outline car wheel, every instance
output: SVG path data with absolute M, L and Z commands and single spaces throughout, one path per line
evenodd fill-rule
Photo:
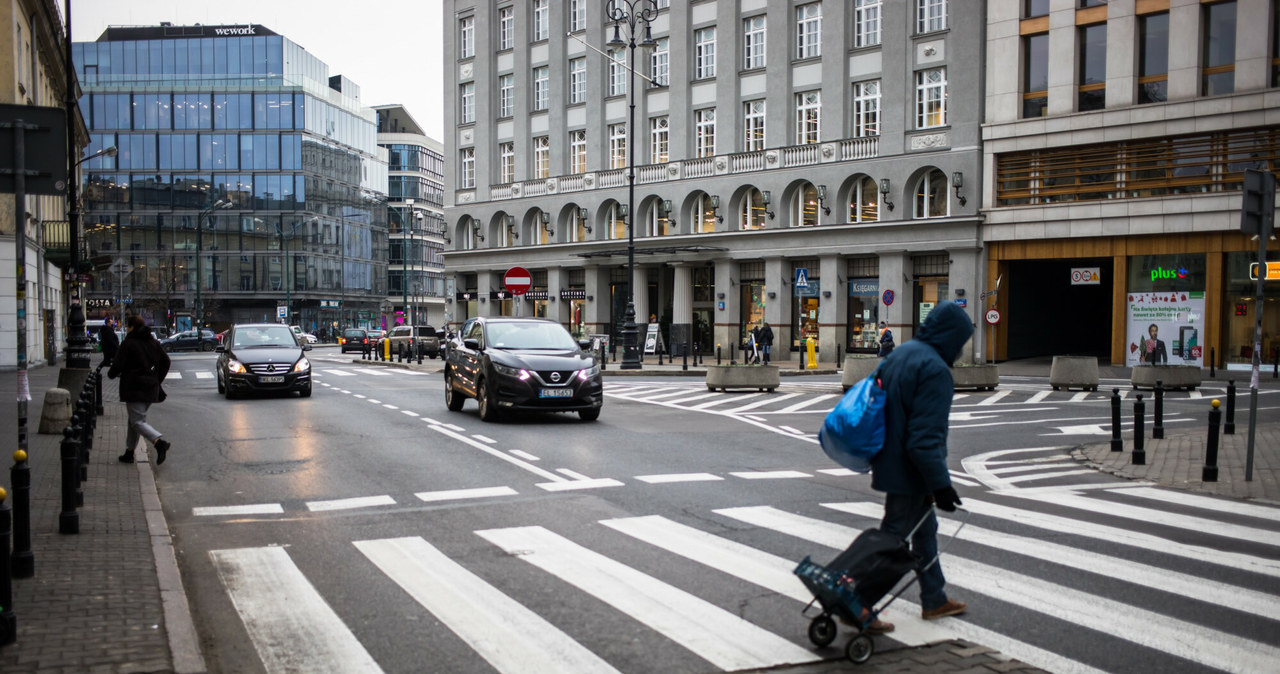
M 226 387 L 221 376 L 217 376 L 217 392 L 220 394 L 224 394 L 226 391 Z
M 476 398 L 479 406 L 479 415 L 482 421 L 489 422 L 497 421 L 499 415 L 496 406 L 492 403 L 487 380 L 481 379 L 477 386 L 477 394 Z
M 461 410 L 465 401 L 465 397 L 454 388 L 453 376 L 448 370 L 444 373 L 445 381 L 445 400 L 448 410 L 456 412 Z
M 169 353 L 172 351 L 172 347 L 168 344 L 164 344 L 163 346 L 162 344 L 162 349 L 164 352 Z
M 305 388 L 300 391 L 300 397 L 307 398 L 311 397 L 312 393 L 312 387 L 309 383 Z
M 596 406 L 595 408 L 579 410 L 578 414 L 583 422 L 589 422 L 597 420 L 600 416 L 601 408 Z
M 213 350 L 214 346 L 209 343 L 205 342 L 201 344 L 201 352 L 209 352 Z
M 228 384 L 225 387 L 224 395 L 227 400 L 234 400 L 239 396 L 232 389 L 228 382 Z

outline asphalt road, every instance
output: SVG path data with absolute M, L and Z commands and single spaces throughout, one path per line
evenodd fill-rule
M 157 472 L 160 492 L 211 669 L 218 672 L 347 671 L 421 672 L 562 671 L 691 672 L 750 669 L 841 657 L 845 638 L 818 650 L 806 639 L 805 592 L 789 571 L 806 554 L 825 563 L 861 529 L 876 526 L 881 500 L 864 476 L 847 474 L 824 457 L 813 436 L 841 391 L 833 377 L 788 379 L 775 394 L 713 394 L 690 378 L 607 378 L 605 411 L 597 423 L 566 415 L 531 416 L 485 425 L 470 400 L 460 413 L 445 410 L 440 375 L 362 366 L 328 348 L 311 351 L 317 383 L 314 396 L 224 401 L 215 391 L 212 354 L 175 355 L 169 400 L 151 418 L 175 446 Z M 975 513 L 943 560 L 952 595 L 971 604 L 965 618 L 921 623 L 914 590 L 887 611 L 899 631 L 876 640 L 881 649 L 957 635 L 1057 672 L 1269 671 L 1280 649 L 1280 509 L 1146 490 L 1082 468 L 1063 455 L 1066 447 L 1105 440 L 1111 413 L 1104 393 L 1048 392 L 1043 380 L 1013 378 L 994 393 L 961 394 L 953 405 L 950 463 L 958 490 Z M 1201 423 L 1211 391 L 1171 393 L 1164 409 L 1168 426 Z M 1260 413 L 1276 415 L 1280 393 L 1267 391 Z M 1132 392 L 1126 392 L 1126 421 L 1132 421 Z

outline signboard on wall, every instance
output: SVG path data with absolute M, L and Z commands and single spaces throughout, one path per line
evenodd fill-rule
M 1101 267 L 1087 267 L 1085 268 L 1071 268 L 1070 273 L 1071 281 L 1071 285 L 1100 285 L 1100 277 Z
M 1203 320 L 1205 312 L 1205 300 L 1203 291 L 1167 291 L 1163 292 L 1131 292 L 1127 294 L 1127 318 L 1126 363 L 1130 367 L 1144 364 L 1203 365 Z

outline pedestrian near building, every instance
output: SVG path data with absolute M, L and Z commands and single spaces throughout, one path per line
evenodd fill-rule
M 894 350 L 895 346 L 894 337 L 892 332 L 884 321 L 879 323 L 879 343 L 878 356 L 883 358 L 888 356 Z
M 973 333 L 973 325 L 959 305 L 944 302 L 929 314 L 916 337 L 883 361 L 879 377 L 886 392 L 884 448 L 872 459 L 872 489 L 886 493 L 885 512 L 880 529 L 905 538 L 915 525 L 924 520 L 909 542 L 913 551 L 925 566 L 937 556 L 937 520 L 933 507 L 950 512 L 962 503 L 952 484 L 947 464 L 947 439 L 949 415 L 954 392 L 950 368 Z M 966 604 L 947 597 L 940 560 L 918 571 L 923 619 L 930 620 L 964 613 Z
M 109 316 L 104 319 L 103 325 L 99 330 L 99 342 L 103 358 L 98 368 L 108 367 L 112 364 L 120 345 L 120 341 L 118 335 L 116 334 L 114 318 Z
M 147 416 L 150 405 L 165 400 L 162 384 L 170 368 L 170 360 L 141 316 L 129 316 L 126 322 L 127 333 L 108 372 L 108 377 L 113 379 L 119 377 L 119 399 L 127 405 L 128 421 L 125 450 L 118 458 L 121 463 L 134 463 L 134 451 L 140 435 L 152 443 L 157 453 L 156 464 L 163 464 L 171 443 L 161 437 L 161 433 L 148 423 Z
M 762 321 L 758 334 L 759 341 L 762 347 L 764 364 L 770 364 L 771 354 L 771 350 L 774 340 L 774 334 L 767 321 Z

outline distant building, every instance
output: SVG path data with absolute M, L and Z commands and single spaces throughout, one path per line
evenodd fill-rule
M 133 270 L 129 275 L 97 274 L 89 298 L 105 313 L 122 301 L 155 323 L 180 328 L 199 322 L 219 329 L 233 322 L 284 320 L 321 333 L 346 324 L 382 325 L 387 308 L 386 155 L 377 145 L 376 114 L 361 103 L 359 87 L 293 42 L 263 26 L 162 26 L 108 28 L 97 41 L 75 43 L 74 60 L 84 86 L 83 110 L 91 133 L 90 151 L 116 144 L 119 156 L 91 160 L 83 171 L 88 252 L 101 268 L 122 257 Z
M 416 325 L 442 326 L 446 321 L 444 258 L 443 182 L 444 174 L 443 146 L 438 140 L 428 138 L 404 106 L 400 105 L 373 106 L 378 116 L 378 145 L 386 150 L 389 164 L 388 215 L 389 256 L 387 270 L 387 300 L 392 306 L 397 319 Z

